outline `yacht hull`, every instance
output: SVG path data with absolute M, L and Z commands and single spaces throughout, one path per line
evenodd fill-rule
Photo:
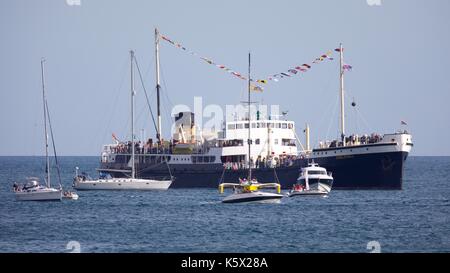
M 170 186 L 172 182 L 171 180 L 160 180 L 138 179 L 127 179 L 118 179 L 96 180 L 78 181 L 74 181 L 73 187 L 78 190 L 167 190 Z
M 278 203 L 281 201 L 282 195 L 273 193 L 262 192 L 256 191 L 258 192 L 242 193 L 236 193 L 231 195 L 224 198 L 222 202 L 225 203 Z
M 21 201 L 61 201 L 62 197 L 62 191 L 60 190 L 45 190 L 41 191 L 36 191 L 26 192 L 28 191 L 20 192 L 15 192 L 16 200 Z

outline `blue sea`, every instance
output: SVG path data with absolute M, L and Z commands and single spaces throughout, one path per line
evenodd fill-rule
M 72 251 L 91 252 L 370 252 L 374 250 L 384 252 L 450 252 L 450 157 L 409 157 L 406 163 L 404 189 L 400 191 L 332 191 L 328 198 L 284 198 L 281 204 L 222 204 L 217 189 L 171 189 L 161 192 L 125 191 L 82 191 L 78 200 L 64 200 L 60 202 L 17 202 L 11 190 L 12 183 L 27 176 L 44 176 L 44 157 L 0 157 L 0 252 L 68 252 Z M 95 168 L 99 166 L 99 157 L 59 157 L 64 189 L 70 189 L 76 165 L 95 176 Z

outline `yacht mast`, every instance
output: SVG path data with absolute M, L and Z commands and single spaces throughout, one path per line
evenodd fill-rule
M 251 79 L 251 75 L 250 71 L 251 65 L 251 56 L 249 52 L 248 59 L 248 160 L 249 168 L 248 181 L 251 181 L 252 173 L 250 155 L 251 157 L 251 142 L 252 144 L 251 135 L 251 100 L 250 102 L 251 96 L 251 82 L 250 84 Z
M 131 74 L 130 72 L 131 80 L 131 129 L 131 144 L 132 148 L 131 163 L 132 166 L 131 177 L 133 180 L 135 177 L 135 153 L 134 132 L 134 98 L 135 94 L 134 87 L 133 63 L 134 59 L 134 51 L 132 50 L 131 49 L 130 54 Z
M 159 143 L 161 140 L 161 123 L 160 102 L 160 73 L 159 69 L 160 65 L 159 54 L 159 32 L 157 28 L 155 28 L 155 44 L 156 64 L 156 81 L 157 101 L 157 132 L 156 137 Z
M 45 91 L 44 70 L 44 65 L 45 59 L 41 58 L 41 72 L 42 92 L 43 97 L 44 115 L 44 122 L 45 142 L 45 149 L 46 161 L 47 183 L 47 187 L 50 187 L 50 162 L 48 154 L 48 140 L 47 125 L 47 121 L 46 100 Z
M 345 107 L 344 100 L 344 70 L 343 68 L 344 64 L 343 53 L 344 49 L 341 42 L 339 51 L 340 53 L 340 106 L 341 110 L 340 117 L 340 123 L 341 139 L 343 143 L 343 146 L 345 146 L 345 112 L 344 105 Z

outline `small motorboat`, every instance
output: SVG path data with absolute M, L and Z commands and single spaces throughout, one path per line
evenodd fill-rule
M 289 197 L 298 196 L 324 196 L 328 195 L 331 190 L 333 182 L 333 178 L 331 172 L 329 172 L 324 168 L 313 162 L 314 163 L 309 163 L 307 167 L 303 168 L 299 177 L 296 182 L 293 186 L 292 190 L 287 194 Z
M 240 183 L 223 183 L 219 185 L 219 192 L 222 193 L 224 192 L 224 188 L 233 188 L 234 192 L 230 195 L 226 197 L 221 201 L 224 203 L 242 203 L 247 202 L 270 203 L 279 203 L 283 195 L 280 194 L 281 186 L 277 183 L 259 183 L 255 179 L 248 181 L 245 179 L 240 181 Z M 275 188 L 277 191 L 277 193 L 267 192 L 259 190 L 263 188 Z
M 75 192 L 68 191 L 64 191 L 63 194 L 62 198 L 63 197 L 65 199 L 77 200 L 79 197 L 77 193 Z

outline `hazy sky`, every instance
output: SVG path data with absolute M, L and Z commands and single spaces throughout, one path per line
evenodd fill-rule
M 113 132 L 121 139 L 129 138 L 129 49 L 135 49 L 154 108 L 155 104 L 154 49 L 154 28 L 190 49 L 242 73 L 247 72 L 247 53 L 251 51 L 254 78 L 284 71 L 294 66 L 308 62 L 343 43 L 346 61 L 354 70 L 346 74 L 347 106 L 347 128 L 350 133 L 393 132 L 401 127 L 400 120 L 406 121 L 414 141 L 413 155 L 450 155 L 450 94 L 450 18 L 450 1 L 381 0 L 379 5 L 368 5 L 367 0 L 255 1 L 230 0 L 224 1 L 143 1 L 81 0 L 79 5 L 68 5 L 66 0 L 1 0 L 0 5 L 0 126 L 1 130 L 0 155 L 43 155 L 43 130 L 40 76 L 40 58 L 46 57 L 46 79 L 48 99 L 59 155 L 99 155 L 102 144 L 109 143 Z M 280 105 L 280 110 L 289 110 L 288 117 L 296 122 L 299 136 L 306 121 L 310 123 L 313 145 L 320 139 L 330 139 L 338 136 L 338 110 L 335 106 L 338 98 L 338 61 L 334 60 L 315 66 L 308 73 L 266 85 L 263 93 L 255 95 L 255 100 Z M 194 96 L 201 96 L 204 104 L 236 104 L 243 99 L 246 83 L 164 42 L 161 46 L 163 128 L 165 139 L 169 136 L 169 114 L 173 106 L 179 104 L 193 105 Z M 137 89 L 137 129 L 145 128 L 147 137 L 155 134 L 141 88 Z M 353 97 L 357 104 L 356 110 L 350 106 Z

